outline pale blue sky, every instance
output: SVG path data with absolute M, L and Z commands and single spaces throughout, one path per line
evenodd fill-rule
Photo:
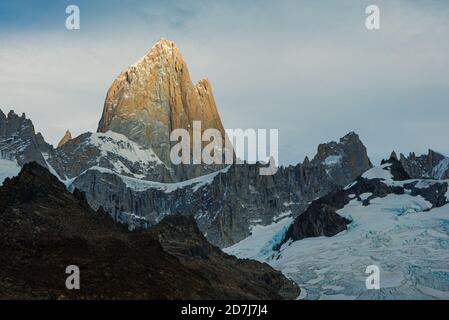
M 449 154 L 448 132 L 449 122 L 449 3 L 445 1 L 414 0 L 380 1 L 371 0 L 333 1 L 102 1 L 10 1 L 0 0 L 0 108 L 27 114 L 49 142 L 55 144 L 68 128 L 76 135 L 86 131 L 95 131 L 102 109 L 106 91 L 116 76 L 148 51 L 157 39 L 164 37 L 176 42 L 189 66 L 193 82 L 207 76 L 212 83 L 218 107 L 226 128 L 279 128 L 280 156 L 281 163 L 296 163 L 315 153 L 317 144 L 337 139 L 350 131 L 358 132 L 375 163 L 394 149 L 401 152 L 426 152 L 428 147 Z M 365 6 L 376 3 L 381 9 L 381 31 L 368 31 L 365 27 Z M 65 29 L 65 6 L 76 3 L 81 9 L 81 30 L 69 31 Z

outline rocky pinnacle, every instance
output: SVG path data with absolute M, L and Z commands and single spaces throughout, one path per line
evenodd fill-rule
M 68 129 L 65 133 L 65 134 L 58 144 L 57 146 L 58 148 L 65 144 L 67 142 L 71 140 L 72 140 L 72 136 L 69 130 Z
M 183 128 L 192 131 L 192 121 L 201 121 L 202 131 L 211 128 L 218 129 L 225 138 L 224 129 L 214 99 L 210 82 L 204 78 L 194 85 L 191 80 L 187 66 L 179 50 L 173 42 L 162 38 L 152 48 L 149 52 L 136 63 L 120 74 L 112 84 L 107 94 L 102 115 L 98 128 L 98 132 L 105 132 L 109 130 L 123 134 L 132 140 L 145 147 L 151 147 L 163 162 L 169 165 L 169 157 L 171 145 L 170 138 L 171 131 L 178 128 Z

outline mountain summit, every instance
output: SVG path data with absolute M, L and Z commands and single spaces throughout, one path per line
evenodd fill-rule
M 61 140 L 59 142 L 57 146 L 58 148 L 65 144 L 67 142 L 71 140 L 72 140 L 72 136 L 70 131 L 68 129 L 65 133 L 65 134 Z
M 190 77 L 187 65 L 174 42 L 164 39 L 160 39 L 145 56 L 118 76 L 109 89 L 105 101 L 103 113 L 98 128 L 98 132 L 105 132 L 109 130 L 122 134 L 145 147 L 151 147 L 163 162 L 169 165 L 171 148 L 170 135 L 171 131 L 178 128 L 188 129 L 191 134 L 193 121 L 201 121 L 202 131 L 211 128 L 219 129 L 225 138 L 224 129 L 214 99 L 210 82 L 204 78 L 194 85 Z

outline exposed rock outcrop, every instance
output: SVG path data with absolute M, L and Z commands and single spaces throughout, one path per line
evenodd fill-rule
M 68 130 L 67 130 L 64 135 L 62 139 L 59 142 L 57 146 L 58 149 L 60 147 L 69 141 L 72 140 L 72 136 L 70 131 Z
M 445 179 L 449 179 L 449 158 L 439 153 L 429 149 L 428 154 L 426 155 L 417 156 L 412 151 L 407 158 L 402 153 L 400 156 L 400 161 L 404 168 L 407 173 L 413 178 L 422 178 Z
M 298 216 L 298 217 L 288 230 L 285 236 L 290 240 L 295 241 L 310 237 L 328 236 L 333 236 L 347 229 L 347 225 L 352 221 L 338 215 L 335 211 L 335 209 L 330 206 L 316 202 L 313 202 L 304 213 Z
M 48 167 L 42 154 L 44 152 L 52 150 L 52 146 L 46 143 L 40 133 L 35 133 L 33 124 L 23 113 L 20 117 L 12 111 L 9 112 L 7 116 L 0 110 L 0 152 L 3 152 L 13 156 L 19 165 L 23 165 L 29 162 L 34 161 L 45 167 Z
M 398 159 L 394 151 L 390 157 L 389 160 L 382 160 L 381 162 L 381 166 L 385 164 L 389 164 L 390 165 L 386 167 L 386 171 L 387 170 L 391 173 L 393 180 L 398 181 L 402 181 L 411 179 L 411 177 L 405 170 L 402 164 Z
M 316 156 L 313 158 L 312 163 L 317 164 L 321 164 L 325 166 L 327 174 L 330 175 L 337 185 L 344 185 L 350 181 L 354 180 L 359 175 L 363 172 L 372 167 L 371 162 L 367 154 L 366 148 L 360 140 L 358 134 L 351 132 L 340 139 L 339 143 L 335 142 L 331 142 L 319 145 Z

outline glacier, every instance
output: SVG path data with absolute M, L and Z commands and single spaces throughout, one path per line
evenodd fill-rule
M 297 283 L 303 289 L 300 299 L 449 299 L 449 204 L 432 209 L 432 204 L 420 196 L 390 194 L 385 197 L 371 199 L 369 205 L 363 205 L 363 199 L 354 198 L 343 208 L 337 211 L 338 214 L 353 221 L 346 230 L 332 237 L 309 238 L 298 241 L 285 243 L 279 250 L 274 250 L 273 244 L 291 223 L 291 219 L 284 219 L 265 227 L 254 225 L 252 235 L 223 251 L 241 258 L 255 259 L 269 264 Z M 368 276 L 365 272 L 368 265 L 377 265 L 380 270 L 380 290 L 368 290 L 364 284 Z M 387 175 L 378 168 L 367 174 L 370 178 L 384 177 L 389 184 Z

